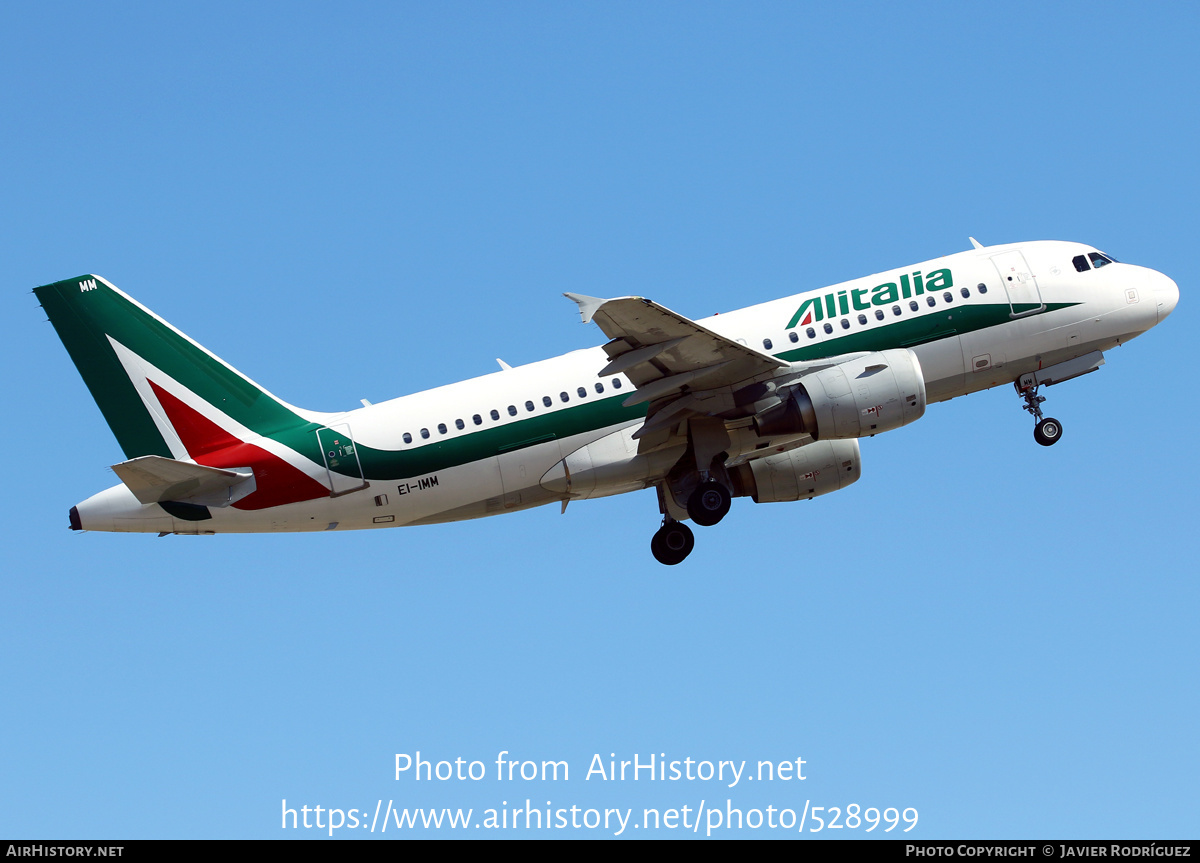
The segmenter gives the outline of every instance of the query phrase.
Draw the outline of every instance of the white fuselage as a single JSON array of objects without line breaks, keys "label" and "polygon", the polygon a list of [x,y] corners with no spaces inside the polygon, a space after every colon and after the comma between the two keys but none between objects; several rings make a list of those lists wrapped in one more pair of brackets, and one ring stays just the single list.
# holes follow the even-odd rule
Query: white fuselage
[{"label": "white fuselage", "polygon": [[[382,479],[370,476],[355,490],[320,499],[256,510],[213,508],[211,519],[195,523],[174,518],[155,505],[140,505],[121,484],[78,505],[84,528],[185,533],[337,530],[433,523],[479,517],[576,497],[594,497],[647,487],[661,479],[679,453],[639,456],[631,435],[643,416],[618,405],[635,390],[624,376],[598,378],[609,356],[598,346],[323,418],[330,428],[344,428],[360,448],[423,454],[419,463],[433,467]],[[1173,281],[1154,270],[1116,263],[1078,273],[1071,259],[1096,250],[1076,243],[1046,241],[981,248],[707,318],[697,323],[720,335],[790,361],[867,349],[909,347],[918,357],[930,403],[1013,382],[1023,374],[1121,344],[1153,327],[1173,309],[1179,293]],[[611,460],[614,469],[587,489],[570,493],[543,485],[542,476],[589,443],[591,458]],[[472,453],[470,437],[501,425],[534,419],[543,418],[529,440],[500,452]],[[953,273],[952,286],[916,293],[916,284],[903,283],[909,295],[880,303],[877,286],[946,269]],[[821,320],[793,321],[806,298],[831,296],[821,302]],[[761,443],[747,432],[736,436],[732,461],[751,452]],[[324,464],[310,464],[305,470],[322,481],[329,477]],[[594,413],[596,426],[580,419],[583,406]],[[555,429],[556,416],[572,419]]]}]

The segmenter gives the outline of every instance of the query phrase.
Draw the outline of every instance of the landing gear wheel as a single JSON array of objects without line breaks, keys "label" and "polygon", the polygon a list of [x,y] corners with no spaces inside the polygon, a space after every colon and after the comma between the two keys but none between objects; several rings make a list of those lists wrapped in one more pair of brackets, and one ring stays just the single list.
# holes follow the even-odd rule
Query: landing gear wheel
[{"label": "landing gear wheel", "polygon": [[1034,431],[1034,437],[1036,442],[1043,446],[1050,446],[1057,442],[1061,437],[1062,431],[1062,427],[1058,420],[1053,418],[1046,418],[1039,421],[1036,425]]},{"label": "landing gear wheel", "polygon": [[1018,393],[1025,403],[1022,407],[1037,420],[1034,431],[1035,442],[1043,446],[1051,446],[1061,438],[1062,430],[1061,422],[1054,418],[1044,418],[1042,413],[1041,406],[1047,399],[1043,396],[1038,395],[1039,386],[1034,375],[1026,375],[1014,382],[1014,386]]},{"label": "landing gear wheel", "polygon": [[712,526],[717,524],[729,511],[731,504],[731,494],[725,486],[718,482],[709,480],[698,486],[688,499],[687,506],[688,515],[698,526]]},{"label": "landing gear wheel", "polygon": [[691,530],[683,523],[676,521],[668,521],[654,535],[651,542],[651,550],[656,560],[665,565],[675,565],[681,562],[690,554],[694,547],[694,536]]}]

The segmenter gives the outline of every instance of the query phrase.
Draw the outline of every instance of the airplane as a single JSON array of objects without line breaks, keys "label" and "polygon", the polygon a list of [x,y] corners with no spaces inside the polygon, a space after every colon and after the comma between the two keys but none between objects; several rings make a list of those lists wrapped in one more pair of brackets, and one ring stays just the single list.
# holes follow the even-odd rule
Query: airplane
[{"label": "airplane", "polygon": [[860,440],[920,420],[929,404],[1010,383],[1035,422],[1034,440],[1045,447],[1060,441],[1063,424],[1043,414],[1041,389],[1100,369],[1105,352],[1149,330],[1172,312],[1180,294],[1174,280],[1149,268],[1125,264],[1091,246],[1053,240],[984,247],[972,237],[970,250],[699,320],[690,319],[648,299],[632,296],[605,299],[570,293],[583,322],[597,324],[608,343],[490,374],[343,412],[317,412],[292,406],[267,391],[99,276],[87,275],[37,287],[35,293],[127,457],[111,467],[121,482],[69,509],[71,530],[192,534],[345,530],[451,522],[559,503],[655,488],[662,522],[650,541],[653,556],[666,566],[681,563],[694,549],[694,534],[685,522],[707,527],[721,522],[736,496],[762,503],[809,499],[844,488],[861,477]]}]

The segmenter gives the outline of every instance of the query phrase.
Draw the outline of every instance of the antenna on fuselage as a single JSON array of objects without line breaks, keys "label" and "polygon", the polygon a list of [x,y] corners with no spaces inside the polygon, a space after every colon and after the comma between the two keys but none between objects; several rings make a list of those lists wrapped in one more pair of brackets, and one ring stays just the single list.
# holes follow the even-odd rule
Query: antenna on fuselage
[{"label": "antenna on fuselage", "polygon": [[968,237],[971,243],[976,250],[980,250],[985,247],[977,241],[974,237]]}]

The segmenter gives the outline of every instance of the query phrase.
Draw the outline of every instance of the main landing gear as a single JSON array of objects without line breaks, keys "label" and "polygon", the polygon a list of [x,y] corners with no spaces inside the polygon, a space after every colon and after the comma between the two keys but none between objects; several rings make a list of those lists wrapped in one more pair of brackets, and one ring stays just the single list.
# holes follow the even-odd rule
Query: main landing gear
[{"label": "main landing gear", "polygon": [[667,517],[661,527],[654,535],[651,542],[651,550],[656,560],[665,565],[675,565],[683,561],[693,549],[695,542],[693,533],[685,524]]},{"label": "main landing gear", "polygon": [[709,480],[700,484],[688,498],[687,507],[688,516],[699,526],[713,526],[720,522],[730,510],[732,498],[730,491],[722,484],[713,480]]},{"label": "main landing gear", "polygon": [[[693,550],[695,542],[693,533],[689,527],[674,516],[673,512],[682,518],[684,514],[676,503],[669,508],[664,495],[670,493],[660,488],[660,506],[664,514],[663,524],[653,537],[651,543],[651,550],[656,560],[666,565],[675,565],[683,561]],[[714,480],[705,480],[691,492],[687,500],[686,515],[698,525],[707,527],[717,524],[730,510],[732,496],[726,485]]]},{"label": "main landing gear", "polygon": [[732,498],[727,470],[724,466],[731,440],[724,421],[717,417],[697,417],[688,421],[688,449],[657,487],[660,511],[663,515],[663,523],[652,539],[651,548],[656,560],[667,565],[674,565],[683,561],[694,548],[694,537],[691,530],[681,522],[688,517],[697,525],[705,527],[716,525],[730,510]]},{"label": "main landing gear", "polygon": [[[1018,394],[1024,401],[1023,409],[1030,413],[1037,421],[1034,431],[1034,438],[1037,443],[1043,446],[1051,446],[1061,438],[1062,430],[1061,422],[1054,418],[1044,418],[1040,405],[1046,401],[1046,397],[1038,395],[1039,385],[1022,377],[1013,383]],[[1023,381],[1028,382],[1027,386],[1022,386]]]}]

